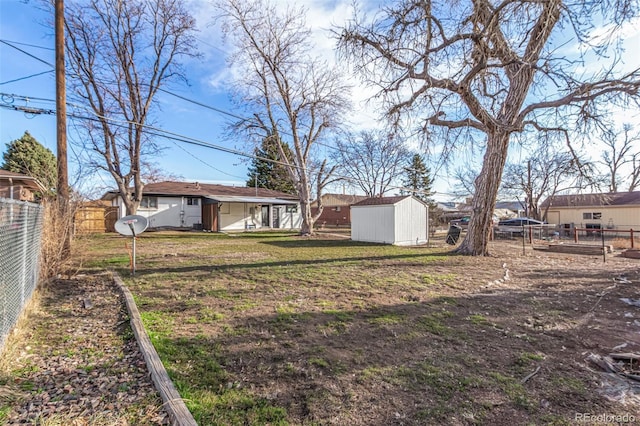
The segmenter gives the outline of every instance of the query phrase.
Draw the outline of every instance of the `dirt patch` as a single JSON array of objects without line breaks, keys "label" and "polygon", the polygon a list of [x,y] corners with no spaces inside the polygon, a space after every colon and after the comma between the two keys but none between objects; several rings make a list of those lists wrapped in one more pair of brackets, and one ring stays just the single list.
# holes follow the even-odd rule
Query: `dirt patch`
[{"label": "dirt patch", "polygon": [[69,280],[56,280],[42,290],[41,303],[25,320],[18,336],[10,337],[3,357],[2,390],[0,400],[4,424],[124,425],[131,424],[169,424],[160,399],[149,377],[144,360],[131,331],[121,296],[108,275],[93,276],[81,275]]},{"label": "dirt patch", "polygon": [[[264,402],[286,409],[286,424],[387,425],[573,423],[580,413],[632,415],[640,420],[640,410],[630,382],[627,393],[614,392],[596,367],[585,360],[591,354],[605,355],[622,346],[625,352],[640,352],[640,308],[626,305],[621,298],[640,298],[640,265],[636,260],[614,257],[583,256],[529,251],[523,256],[521,245],[505,242],[492,243],[492,257],[477,258],[457,256],[422,248],[390,249],[357,245],[349,249],[351,258],[324,253],[326,236],[314,240],[297,238],[276,243],[275,248],[301,250],[314,246],[316,256],[305,260],[279,259],[275,250],[255,264],[239,256],[239,263],[211,269],[205,280],[200,269],[165,263],[162,270],[180,274],[180,283],[192,279],[182,292],[176,282],[156,277],[153,270],[128,285],[147,302],[143,309],[161,313],[171,319],[170,337],[210,354],[224,372],[220,383],[207,383],[219,397],[229,389],[244,390]],[[165,362],[181,380],[198,382],[166,353]],[[154,278],[153,290],[136,284]],[[167,298],[155,297],[162,288],[173,291]]]},{"label": "dirt patch", "polygon": [[[175,235],[166,241],[160,232],[139,243],[138,276],[130,279],[124,266],[122,276],[134,294],[148,330],[164,363],[200,425],[251,424],[251,425],[513,425],[513,424],[576,424],[586,415],[630,416],[640,420],[640,410],[636,383],[604,372],[587,359],[613,352],[640,353],[640,308],[632,302],[640,299],[640,262],[612,255],[603,264],[602,257],[528,251],[523,256],[521,245],[509,242],[492,242],[492,257],[457,257],[436,246],[406,248],[360,244],[324,236],[318,238],[255,236],[199,239],[196,254]],[[100,375],[79,383],[93,391],[84,404],[86,424],[108,415],[110,409],[131,424],[161,424],[167,418],[156,410],[157,397],[128,402],[115,384],[130,378],[141,384],[135,395],[146,393],[148,380],[141,370],[130,370],[141,363],[139,355],[127,356],[130,339],[115,336],[127,335],[121,309],[99,301],[112,291],[108,283],[82,279],[58,290],[53,289],[39,322],[51,330],[51,339],[42,339],[43,334],[34,330],[34,338],[20,347],[14,371],[20,369],[20,379],[33,384],[10,383],[10,388],[20,392],[11,420],[33,419],[32,409],[44,416],[42,390],[50,396],[63,389],[55,409],[76,410],[78,401],[63,396],[84,375],[77,370],[93,364],[94,371],[120,372],[101,382]],[[82,250],[105,250],[112,257],[118,240],[96,240],[96,247]],[[76,357],[75,348],[110,348],[94,358]],[[82,300],[88,293],[94,305],[90,311],[82,307]],[[109,378],[100,400],[93,397]],[[131,407],[138,407],[141,417],[131,417]],[[110,418],[99,424],[127,424]]]}]

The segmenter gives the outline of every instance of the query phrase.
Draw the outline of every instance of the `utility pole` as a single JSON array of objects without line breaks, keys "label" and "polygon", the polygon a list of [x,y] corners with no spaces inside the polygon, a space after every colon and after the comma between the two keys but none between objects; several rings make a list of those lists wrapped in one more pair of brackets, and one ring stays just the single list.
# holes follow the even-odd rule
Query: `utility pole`
[{"label": "utility pole", "polygon": [[61,221],[63,227],[61,235],[64,240],[64,251],[66,255],[70,252],[71,237],[70,221],[66,215],[70,215],[69,202],[68,171],[67,162],[67,139],[66,116],[66,90],[65,67],[64,10],[64,0],[55,0],[55,52],[56,110],[57,161],[57,193],[58,209]]}]

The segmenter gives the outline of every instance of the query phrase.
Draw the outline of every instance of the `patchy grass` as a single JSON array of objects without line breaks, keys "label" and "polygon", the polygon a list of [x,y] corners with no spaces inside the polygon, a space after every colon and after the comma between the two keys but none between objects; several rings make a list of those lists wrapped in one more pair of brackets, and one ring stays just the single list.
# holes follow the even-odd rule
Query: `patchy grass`
[{"label": "patchy grass", "polygon": [[[513,257],[522,246],[497,241],[491,248],[498,256],[481,258],[461,257],[447,252],[449,246],[401,247],[361,243],[321,236],[306,238],[285,232],[275,233],[254,232],[232,236],[191,233],[144,233],[138,244],[138,274],[130,278],[127,265],[118,263],[123,240],[115,235],[86,240],[84,264],[91,268],[116,267],[134,293],[147,328],[163,362],[199,424],[274,424],[410,424],[571,424],[576,412],[628,412],[597,393],[598,376],[584,366],[584,353],[613,345],[611,331],[628,327],[618,315],[619,298],[624,296],[622,284],[602,295],[614,274],[626,273],[633,282],[638,274],[631,263],[602,265],[601,259],[575,261],[567,256],[542,253],[532,257]],[[493,283],[504,275],[503,263],[508,263],[512,279],[498,287]],[[596,329],[582,324],[587,313],[598,318]],[[539,366],[539,373],[523,382]]]}]

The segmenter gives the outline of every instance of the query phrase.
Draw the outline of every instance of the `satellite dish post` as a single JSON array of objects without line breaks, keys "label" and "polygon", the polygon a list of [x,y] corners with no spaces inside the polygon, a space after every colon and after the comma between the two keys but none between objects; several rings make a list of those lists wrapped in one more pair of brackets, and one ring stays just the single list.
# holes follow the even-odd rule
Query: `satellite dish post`
[{"label": "satellite dish post", "polygon": [[122,235],[127,236],[132,236],[132,249],[131,272],[132,276],[135,275],[136,269],[136,237],[147,229],[148,225],[148,221],[145,217],[137,215],[129,215],[118,220],[115,225],[116,231]]}]

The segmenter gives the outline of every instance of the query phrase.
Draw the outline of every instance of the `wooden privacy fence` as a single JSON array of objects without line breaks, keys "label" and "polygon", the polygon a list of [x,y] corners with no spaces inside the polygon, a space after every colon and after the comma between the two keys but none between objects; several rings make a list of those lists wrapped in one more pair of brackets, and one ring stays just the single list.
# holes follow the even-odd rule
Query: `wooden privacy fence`
[{"label": "wooden privacy fence", "polygon": [[118,218],[118,206],[83,206],[78,208],[74,216],[74,227],[75,233],[83,234],[88,233],[94,233],[115,232],[115,223]]}]

